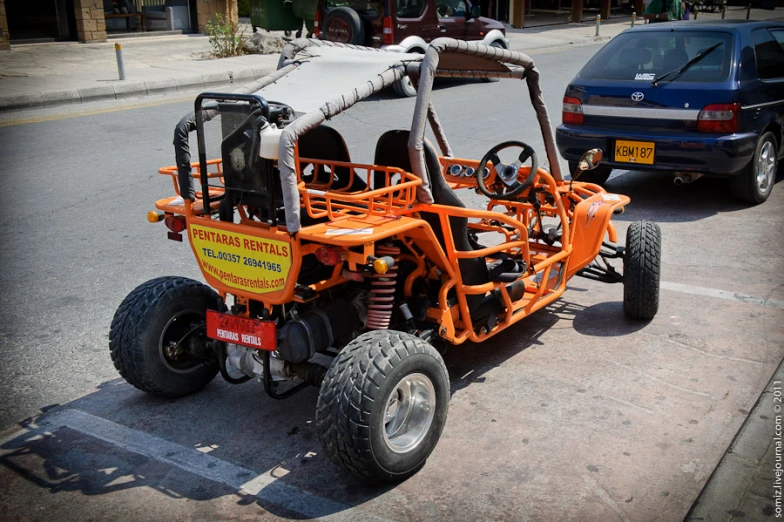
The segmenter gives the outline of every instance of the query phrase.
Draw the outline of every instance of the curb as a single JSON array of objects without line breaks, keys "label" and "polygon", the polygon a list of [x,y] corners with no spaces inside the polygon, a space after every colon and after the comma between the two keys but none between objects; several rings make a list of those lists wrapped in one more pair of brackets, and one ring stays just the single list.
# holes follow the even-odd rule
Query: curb
[{"label": "curb", "polygon": [[237,70],[178,78],[171,78],[143,81],[125,81],[121,83],[70,90],[46,92],[38,92],[0,97],[0,113],[31,108],[47,108],[101,101],[135,98],[199,90],[210,86],[252,82],[269,74],[275,69],[259,68],[244,68]]},{"label": "curb", "polygon": [[591,36],[575,40],[565,41],[555,44],[530,47],[521,47],[510,41],[510,50],[521,52],[528,54],[538,51],[584,46],[611,40],[615,36]]},{"label": "curb", "polygon": [[[753,482],[762,469],[763,460],[773,441],[775,416],[773,392],[774,381],[784,381],[784,360],[782,360],[749,413],[686,516],[683,522],[708,522],[728,519],[728,515],[739,514],[739,505],[751,488]],[[762,499],[757,504],[772,503],[772,500]],[[771,479],[774,471],[771,467],[770,471]],[[769,493],[773,495],[772,488]]]}]

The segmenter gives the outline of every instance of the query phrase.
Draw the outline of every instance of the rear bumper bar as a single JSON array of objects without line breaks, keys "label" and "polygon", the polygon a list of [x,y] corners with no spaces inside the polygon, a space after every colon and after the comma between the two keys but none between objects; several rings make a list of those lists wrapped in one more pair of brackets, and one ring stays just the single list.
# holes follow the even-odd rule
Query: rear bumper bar
[{"label": "rear bumper bar", "polygon": [[[615,168],[669,171],[683,171],[722,176],[737,174],[751,161],[756,143],[757,137],[755,133],[741,133],[729,135],[715,135],[699,133],[658,134],[648,133],[619,133],[587,126],[561,125],[556,129],[556,141],[560,154],[568,161],[577,161],[586,150],[598,147],[605,151],[605,159],[601,162]],[[616,139],[646,141],[656,143],[654,165],[640,165],[614,162],[614,147]]]}]

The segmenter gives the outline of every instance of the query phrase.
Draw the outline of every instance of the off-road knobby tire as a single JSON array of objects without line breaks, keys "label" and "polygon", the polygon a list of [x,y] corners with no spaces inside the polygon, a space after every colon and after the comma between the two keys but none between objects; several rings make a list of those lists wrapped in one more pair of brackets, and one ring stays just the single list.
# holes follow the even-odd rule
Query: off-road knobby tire
[{"label": "off-road knobby tire", "polygon": [[758,140],[750,163],[739,173],[730,178],[731,189],[734,196],[741,201],[755,205],[765,202],[768,198],[771,192],[776,179],[776,172],[774,171],[773,179],[770,185],[766,191],[761,190],[756,181],[756,171],[757,163],[763,147],[766,142],[771,142],[773,150],[773,155],[777,164],[778,147],[773,132],[765,132]]},{"label": "off-road knobby tire", "polygon": [[[612,168],[605,165],[598,165],[595,169],[584,171],[575,180],[600,185],[604,185],[609,178],[612,172]],[[569,161],[568,163],[571,177],[572,176],[573,179],[578,171],[578,162]]]},{"label": "off-road knobby tire", "polygon": [[[328,456],[336,463],[354,475],[378,482],[397,482],[411,476],[421,468],[436,445],[446,421],[450,391],[448,374],[442,358],[433,346],[418,338],[405,333],[387,330],[365,333],[347,345],[333,361],[321,385],[316,414],[316,421],[319,438]],[[384,441],[384,417],[387,401],[398,382],[407,375],[419,372],[430,378],[436,393],[435,415],[426,436],[419,445],[409,452],[401,454],[392,452]]]},{"label": "off-road knobby tire", "polygon": [[137,287],[121,303],[112,320],[109,338],[110,355],[115,367],[126,381],[140,390],[154,395],[172,398],[191,394],[203,388],[213,379],[218,370],[217,364],[206,361],[195,367],[184,372],[177,372],[167,366],[160,354],[160,338],[164,327],[178,311],[190,309],[204,311],[208,308],[216,308],[218,295],[211,289],[199,282],[182,277],[168,276],[151,280]]},{"label": "off-road knobby tire", "polygon": [[350,28],[351,33],[349,39],[345,43],[357,45],[364,45],[365,35],[365,30],[363,22],[357,11],[348,7],[337,7],[330,10],[323,21],[322,29],[320,31],[321,37],[328,38],[328,30],[331,21],[338,18],[343,20]]},{"label": "off-road knobby tire", "polygon": [[632,222],[627,231],[623,275],[624,296],[623,303],[624,312],[627,317],[638,320],[651,320],[658,312],[659,301],[661,255],[661,232],[659,226],[652,222],[644,221]]}]

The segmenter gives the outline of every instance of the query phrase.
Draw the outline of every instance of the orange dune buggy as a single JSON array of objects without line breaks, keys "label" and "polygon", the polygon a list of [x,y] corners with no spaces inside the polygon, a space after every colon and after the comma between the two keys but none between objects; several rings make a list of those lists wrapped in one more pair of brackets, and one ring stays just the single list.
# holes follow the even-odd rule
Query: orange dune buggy
[{"label": "orange dune buggy", "polygon": [[[638,222],[629,226],[625,247],[618,246],[611,215],[621,212],[630,199],[592,184],[562,180],[548,114],[538,84],[539,73],[528,55],[450,39],[436,39],[424,55],[407,55],[301,38],[285,48],[278,71],[242,92],[201,94],[194,113],[183,118],[175,132],[177,166],[160,169],[172,178],[177,195],[159,200],[148,219],[166,222],[169,238],[180,241],[185,233],[208,286],[182,277],[160,277],[138,287],[120,305],[110,330],[111,357],[124,379],[145,392],[174,398],[203,388],[218,372],[231,384],[258,378],[271,398],[282,399],[310,385],[320,387],[316,415],[317,431],[328,456],[352,473],[376,480],[400,480],[418,471],[434,448],[446,421],[451,386],[444,362],[432,343],[482,342],[559,298],[574,275],[624,284],[624,312],[633,319],[651,319],[659,306],[660,231],[654,223]],[[435,76],[525,79],[544,140],[549,169],[540,168],[536,152],[524,142],[510,141],[499,144],[478,161],[454,156],[430,100]],[[373,165],[353,163],[340,133],[323,122],[408,75],[419,86],[411,131],[390,130],[379,137]],[[221,116],[221,159],[207,161],[205,122]],[[468,208],[456,193],[476,190],[487,199],[486,210]],[[197,131],[200,161],[191,164],[187,136]],[[581,172],[598,164],[602,151],[591,150],[580,163]],[[428,123],[441,153],[424,138]],[[623,276],[609,265],[611,259],[623,260]]]}]

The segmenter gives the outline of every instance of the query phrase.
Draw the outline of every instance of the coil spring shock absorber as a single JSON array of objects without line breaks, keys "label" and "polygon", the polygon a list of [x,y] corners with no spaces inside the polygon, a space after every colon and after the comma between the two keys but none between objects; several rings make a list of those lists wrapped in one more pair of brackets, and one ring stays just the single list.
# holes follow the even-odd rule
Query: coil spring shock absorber
[{"label": "coil spring shock absorber", "polygon": [[387,256],[394,258],[394,265],[386,274],[372,274],[373,279],[371,284],[370,303],[368,307],[368,319],[367,326],[369,329],[380,330],[388,329],[392,314],[394,303],[394,297],[397,281],[398,266],[400,253],[400,248],[390,245],[378,245],[376,248],[376,255],[380,257]]}]

